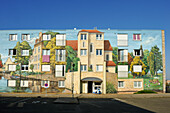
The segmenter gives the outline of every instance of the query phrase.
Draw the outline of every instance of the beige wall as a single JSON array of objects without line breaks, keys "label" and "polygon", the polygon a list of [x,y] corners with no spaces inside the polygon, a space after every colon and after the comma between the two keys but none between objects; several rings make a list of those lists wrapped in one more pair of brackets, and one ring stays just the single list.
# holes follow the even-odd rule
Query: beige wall
[{"label": "beige wall", "polygon": [[106,69],[107,70],[111,73],[115,73],[115,66],[107,66]]},{"label": "beige wall", "polygon": [[105,51],[104,54],[104,59],[106,62],[106,55],[109,55],[109,61],[112,61],[112,51]]},{"label": "beige wall", "polygon": [[[119,88],[118,86],[118,91],[139,91],[144,89],[143,84],[144,80],[143,82],[143,79],[118,79],[118,81],[124,81],[124,88]],[[134,81],[141,81],[142,83],[142,87],[140,88],[134,88]]]},{"label": "beige wall", "polygon": [[6,71],[10,70],[8,68],[10,63],[11,64],[16,64],[12,62],[10,58],[10,56],[5,63],[4,68],[5,66],[5,71]]},{"label": "beige wall", "polygon": [[109,83],[113,84],[115,89],[118,90],[118,80],[117,73],[111,73],[107,72],[106,75],[106,82]]},{"label": "beige wall", "polygon": [[162,55],[163,69],[163,92],[166,93],[166,71],[165,58],[165,32],[166,31],[162,30]]}]

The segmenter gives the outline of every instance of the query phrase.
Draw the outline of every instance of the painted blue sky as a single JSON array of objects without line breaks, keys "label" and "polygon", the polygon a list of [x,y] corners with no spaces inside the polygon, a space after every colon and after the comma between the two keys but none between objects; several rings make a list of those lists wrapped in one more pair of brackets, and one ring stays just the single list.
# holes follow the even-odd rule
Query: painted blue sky
[{"label": "painted blue sky", "polygon": [[109,28],[114,29],[128,29],[126,30],[133,29],[164,29],[166,37],[166,62],[167,78],[170,79],[170,60],[169,62],[170,54],[170,50],[167,49],[170,48],[170,39],[167,38],[170,34],[170,6],[169,8],[170,0],[88,0],[84,1],[78,0],[4,0],[0,0],[0,30],[15,29],[71,29],[75,28],[82,29],[93,29],[95,26],[99,29],[105,29]]}]

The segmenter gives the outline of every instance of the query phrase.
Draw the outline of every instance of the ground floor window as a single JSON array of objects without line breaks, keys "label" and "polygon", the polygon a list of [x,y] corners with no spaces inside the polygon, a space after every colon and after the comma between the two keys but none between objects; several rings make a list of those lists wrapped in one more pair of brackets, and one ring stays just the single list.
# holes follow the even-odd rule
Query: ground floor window
[{"label": "ground floor window", "polygon": [[142,88],[142,82],[140,81],[134,81],[134,88]]},{"label": "ground floor window", "polygon": [[65,87],[65,81],[58,81],[58,87],[63,88],[61,87]]},{"label": "ground floor window", "polygon": [[124,88],[124,81],[118,81],[118,88]]}]

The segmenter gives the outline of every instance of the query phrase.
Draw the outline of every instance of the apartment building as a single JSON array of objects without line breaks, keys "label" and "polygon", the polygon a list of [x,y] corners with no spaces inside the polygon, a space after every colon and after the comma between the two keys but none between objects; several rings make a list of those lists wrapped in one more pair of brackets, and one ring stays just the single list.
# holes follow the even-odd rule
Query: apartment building
[{"label": "apartment building", "polygon": [[[78,34],[78,40],[67,40],[67,46],[71,46],[76,52],[77,50],[77,57],[80,59],[78,72],[73,74],[75,78],[74,81],[74,85],[75,89],[73,90],[77,93],[94,93],[98,90],[105,94],[106,92],[106,76],[107,76],[106,72],[111,73],[115,73],[115,68],[116,64],[112,61],[112,52],[113,50],[110,44],[109,40],[104,40],[104,33],[97,30],[80,30]],[[67,85],[72,87],[71,82],[68,81],[71,80],[71,75],[70,77],[68,72],[67,74],[69,75],[66,78],[66,82],[71,83]]]}]

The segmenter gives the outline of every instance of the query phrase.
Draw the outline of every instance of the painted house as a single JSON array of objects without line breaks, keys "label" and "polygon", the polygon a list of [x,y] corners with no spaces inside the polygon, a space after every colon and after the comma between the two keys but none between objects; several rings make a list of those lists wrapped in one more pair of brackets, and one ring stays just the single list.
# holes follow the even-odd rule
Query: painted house
[{"label": "painted house", "polygon": [[[106,93],[106,83],[108,82],[113,83],[115,88],[120,92],[133,92],[145,89],[148,89],[158,91],[165,92],[165,83],[166,78],[165,63],[165,35],[164,30],[125,30],[105,29],[93,30],[71,29],[64,30],[50,30],[51,32],[58,33],[53,37],[56,37],[52,44],[54,45],[54,49],[51,48],[50,44],[48,45],[48,42],[51,42],[53,36],[48,34],[48,30],[0,30],[1,46],[0,51],[2,63],[13,64],[20,63],[21,69],[28,72],[31,64],[34,64],[34,72],[43,72],[48,73],[53,71],[54,77],[61,81],[59,86],[63,88],[69,87],[69,89],[74,89],[75,93],[87,93],[94,92],[96,87],[100,89],[102,93]],[[79,58],[76,64],[77,70],[67,69],[70,68],[71,62],[68,62],[68,50],[67,46],[70,46],[77,54],[73,57]],[[19,57],[27,60],[21,60],[17,59]],[[5,64],[6,69],[9,70],[8,66]],[[11,66],[11,70],[15,68],[15,66]],[[52,67],[51,67],[50,63],[53,63]],[[67,42],[65,37],[67,36]],[[65,73],[63,78],[63,73]]]}]

